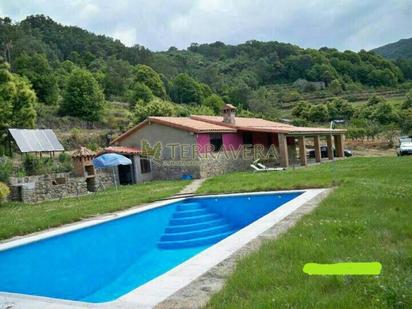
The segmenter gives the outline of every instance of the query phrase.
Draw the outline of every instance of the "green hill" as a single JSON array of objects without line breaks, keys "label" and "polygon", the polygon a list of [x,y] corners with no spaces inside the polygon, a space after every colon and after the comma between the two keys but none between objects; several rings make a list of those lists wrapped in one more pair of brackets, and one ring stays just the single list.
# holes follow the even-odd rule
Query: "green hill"
[{"label": "green hill", "polygon": [[395,60],[401,59],[405,59],[412,60],[412,38],[408,38],[410,39],[402,39],[394,43],[391,43],[377,48],[372,50],[373,51],[382,56],[388,59]]}]

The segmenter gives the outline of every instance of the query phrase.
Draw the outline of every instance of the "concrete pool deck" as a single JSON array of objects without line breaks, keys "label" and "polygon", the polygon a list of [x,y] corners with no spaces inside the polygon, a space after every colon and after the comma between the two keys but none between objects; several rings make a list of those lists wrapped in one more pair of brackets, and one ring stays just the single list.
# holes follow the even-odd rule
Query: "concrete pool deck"
[{"label": "concrete pool deck", "polygon": [[[225,279],[230,273],[237,259],[247,253],[258,248],[263,239],[276,238],[279,234],[295,224],[303,215],[314,209],[330,190],[326,189],[309,189],[305,190],[254,192],[235,194],[227,194],[234,196],[256,194],[302,192],[304,193],[286,203],[242,229],[196,255],[176,267],[117,299],[111,302],[97,304],[10,293],[0,293],[0,308],[44,308],[48,309],[55,308],[149,308],[157,306],[162,308],[179,307],[188,308],[199,307],[205,304],[211,295],[221,288]],[[182,199],[156,202],[139,208],[120,212],[107,217],[99,218],[59,228],[0,244],[0,250],[61,234],[89,226],[105,222],[154,208],[163,206]]]}]

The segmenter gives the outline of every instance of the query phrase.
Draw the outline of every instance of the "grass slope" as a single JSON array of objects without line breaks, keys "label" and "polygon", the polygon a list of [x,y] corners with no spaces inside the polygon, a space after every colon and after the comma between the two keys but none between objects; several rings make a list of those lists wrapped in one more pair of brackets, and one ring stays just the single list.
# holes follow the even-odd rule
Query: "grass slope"
[{"label": "grass slope", "polygon": [[126,186],[121,186],[118,191],[112,189],[78,198],[69,198],[58,201],[52,201],[31,205],[20,203],[7,203],[0,206],[0,239],[6,239],[18,235],[22,235],[76,221],[97,215],[121,210],[141,204],[150,202],[170,196],[180,191],[189,181],[154,181],[142,184]]},{"label": "grass slope", "polygon": [[[260,249],[241,260],[222,291],[214,295],[207,306],[211,308],[385,308],[412,308],[412,175],[411,170],[412,158],[384,157],[386,158],[357,158],[337,162],[336,166],[326,164],[288,172],[259,174],[247,173],[238,173],[221,176],[209,180],[198,190],[202,193],[232,192],[326,186],[331,185],[333,168],[340,186],[312,213],[306,216],[292,229],[277,240],[267,241]],[[345,262],[357,262],[379,261],[384,265],[380,276],[308,276],[302,272],[303,265],[309,262],[328,263]]]}]

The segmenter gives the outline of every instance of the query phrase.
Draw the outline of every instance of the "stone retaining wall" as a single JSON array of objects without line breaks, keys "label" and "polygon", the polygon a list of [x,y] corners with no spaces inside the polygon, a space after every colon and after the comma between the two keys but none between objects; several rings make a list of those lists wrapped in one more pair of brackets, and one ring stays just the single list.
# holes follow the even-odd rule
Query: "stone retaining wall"
[{"label": "stone retaining wall", "polygon": [[255,160],[251,159],[245,159],[241,157],[236,158],[236,156],[232,156],[228,153],[229,157],[222,155],[216,155],[215,157],[207,156],[200,156],[200,174],[201,178],[205,178],[213,176],[221,175],[229,172],[240,171],[244,171],[250,169],[250,164]]},{"label": "stone retaining wall", "polygon": [[103,171],[97,175],[94,181],[87,180],[85,177],[75,177],[70,173],[59,173],[46,175],[17,177],[12,177],[9,179],[10,193],[9,199],[26,203],[36,203],[44,201],[60,199],[66,197],[72,197],[84,195],[96,191],[99,183],[103,183],[105,188],[109,187],[114,185],[113,180],[113,176],[107,171]]}]

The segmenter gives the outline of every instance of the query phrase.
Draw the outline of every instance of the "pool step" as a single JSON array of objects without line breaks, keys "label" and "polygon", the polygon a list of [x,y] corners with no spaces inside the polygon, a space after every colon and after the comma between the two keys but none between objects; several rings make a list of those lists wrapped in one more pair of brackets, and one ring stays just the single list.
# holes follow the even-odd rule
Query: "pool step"
[{"label": "pool step", "polygon": [[216,243],[221,240],[232,234],[235,231],[229,231],[222,233],[206,237],[195,238],[186,240],[178,241],[162,241],[158,243],[159,248],[164,249],[175,249],[202,246]]},{"label": "pool step", "polygon": [[173,218],[182,218],[186,217],[199,216],[209,214],[208,210],[205,208],[201,209],[189,210],[182,211],[178,211],[173,214]]},{"label": "pool step", "polygon": [[167,226],[164,233],[161,237],[157,247],[164,249],[174,249],[185,248],[208,245],[215,243],[235,232],[235,230],[226,219],[218,214],[211,211],[199,203],[195,202],[191,202],[178,205],[169,222],[169,226]]},{"label": "pool step", "polygon": [[210,228],[214,226],[217,226],[225,224],[226,222],[224,219],[220,218],[218,219],[204,222],[192,224],[184,225],[171,225],[167,227],[166,226],[165,233],[180,233],[203,229]]},{"label": "pool step", "polygon": [[192,202],[188,203],[183,203],[177,206],[177,211],[182,211],[191,210],[202,209],[206,208],[204,206],[197,202]]},{"label": "pool step", "polygon": [[196,215],[188,217],[180,218],[172,218],[169,223],[171,225],[184,225],[197,223],[209,221],[214,220],[219,218],[220,217],[216,214],[208,213],[207,214],[201,215]]},{"label": "pool step", "polygon": [[221,225],[215,226],[210,228],[200,229],[188,232],[172,233],[166,233],[161,237],[161,241],[177,241],[209,236],[230,231],[232,229],[231,225],[227,224],[223,224]]}]

